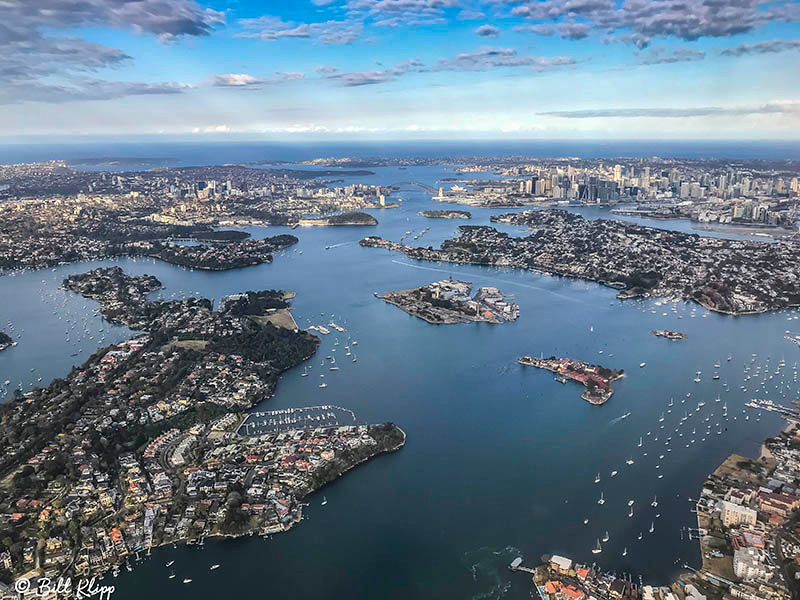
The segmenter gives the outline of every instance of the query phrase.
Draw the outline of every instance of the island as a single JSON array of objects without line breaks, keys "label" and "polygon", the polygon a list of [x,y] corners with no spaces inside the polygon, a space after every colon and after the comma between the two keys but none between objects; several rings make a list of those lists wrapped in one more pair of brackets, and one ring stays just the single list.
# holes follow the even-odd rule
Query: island
[{"label": "island", "polygon": [[548,370],[557,374],[557,380],[565,384],[569,378],[586,386],[586,390],[581,394],[581,398],[594,405],[603,405],[614,395],[610,384],[624,376],[624,370],[615,370],[596,365],[590,365],[577,360],[573,360],[566,358],[557,358],[553,356],[546,358],[537,358],[526,354],[518,360],[519,364]]},{"label": "island", "polygon": [[360,245],[399,251],[413,259],[514,267],[544,273],[593,281],[618,289],[618,298],[649,297],[691,300],[713,311],[734,315],[751,314],[800,305],[800,244],[761,242],[708,237],[654,228],[616,220],[589,219],[565,210],[534,210],[491,217],[492,221],[528,227],[531,231],[525,237],[515,237],[491,227],[460,225],[458,236],[443,243],[439,249],[414,247],[373,237],[362,239]]},{"label": "island", "polygon": [[0,580],[8,583],[21,576],[90,577],[123,568],[138,553],[164,544],[201,543],[207,538],[278,534],[300,523],[304,501],[322,486],[377,455],[401,449],[405,442],[405,433],[393,423],[366,424],[330,405],[277,410],[269,431],[257,428],[260,413],[246,412],[274,394],[281,374],[313,357],[321,340],[305,331],[276,326],[260,319],[277,310],[287,310],[293,294],[278,290],[249,291],[224,298],[215,311],[211,299],[150,300],[147,296],[162,286],[152,275],[131,276],[117,266],[66,277],[64,287],[99,302],[105,319],[143,331],[125,341],[98,349],[89,359],[46,387],[16,393],[0,407]]},{"label": "island", "polygon": [[460,219],[471,219],[472,215],[469,211],[457,210],[424,210],[417,213],[421,216],[428,218]]},{"label": "island", "polygon": [[412,289],[374,294],[379,298],[400,308],[410,314],[433,324],[451,324],[471,322],[485,322],[495,324],[516,320],[519,316],[519,307],[496,287],[480,287],[471,298],[472,283],[449,279]]},{"label": "island", "polygon": [[650,333],[657,337],[661,337],[672,340],[680,340],[688,338],[688,335],[684,333],[672,330],[651,330]]},{"label": "island", "polygon": [[12,338],[4,332],[0,331],[0,352],[12,346],[14,342]]},{"label": "island", "polygon": [[326,217],[312,218],[301,218],[297,221],[297,225],[302,226],[374,226],[378,224],[377,219],[370,215],[362,212],[347,212]]}]

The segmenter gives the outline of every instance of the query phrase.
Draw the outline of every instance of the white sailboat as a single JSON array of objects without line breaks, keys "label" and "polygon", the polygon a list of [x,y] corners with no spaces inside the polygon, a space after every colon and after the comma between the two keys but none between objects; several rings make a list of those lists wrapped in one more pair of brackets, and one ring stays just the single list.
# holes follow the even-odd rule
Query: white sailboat
[{"label": "white sailboat", "polygon": [[603,505],[605,502],[604,496],[602,491],[600,497],[597,502],[599,505]]},{"label": "white sailboat", "polygon": [[602,549],[599,538],[597,541],[596,547],[592,549],[592,553],[594,554],[598,554],[602,552]]}]

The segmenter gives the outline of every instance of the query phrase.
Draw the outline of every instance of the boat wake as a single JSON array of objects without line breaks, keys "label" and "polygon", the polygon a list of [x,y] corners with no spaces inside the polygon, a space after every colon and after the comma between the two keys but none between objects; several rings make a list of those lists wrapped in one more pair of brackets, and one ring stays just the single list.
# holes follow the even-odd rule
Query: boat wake
[{"label": "boat wake", "polygon": [[612,426],[626,419],[629,415],[630,414],[625,414],[613,419],[609,422],[609,426]]}]

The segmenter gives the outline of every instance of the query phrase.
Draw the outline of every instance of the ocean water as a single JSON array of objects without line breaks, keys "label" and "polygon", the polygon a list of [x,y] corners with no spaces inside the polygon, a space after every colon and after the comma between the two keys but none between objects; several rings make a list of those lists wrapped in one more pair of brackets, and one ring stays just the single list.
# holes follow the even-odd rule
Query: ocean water
[{"label": "ocean water", "polygon": [[[651,157],[713,158],[800,159],[800,141],[626,140],[611,141],[599,140],[531,140],[413,141],[334,142],[326,141],[278,142],[217,142],[189,141],[155,142],[146,138],[139,141],[102,140],[36,143],[0,143],[0,164],[5,164],[60,159],[115,158],[166,158],[170,166],[217,164],[265,160],[298,161],[322,157],[404,157],[483,156],[578,157],[582,158]],[[118,169],[140,169],[148,166],[121,164]]]},{"label": "ocean water", "polygon": [[[354,410],[359,418],[369,422],[394,421],[407,432],[407,445],[399,452],[374,459],[323,489],[329,503],[321,507],[321,493],[311,496],[304,521],[290,532],[267,540],[255,537],[191,547],[163,548],[114,580],[116,600],[148,597],[213,598],[228,594],[307,599],[530,598],[530,578],[504,568],[518,554],[534,565],[543,553],[557,553],[659,584],[667,582],[681,564],[699,565],[698,545],[681,537],[681,527],[696,526],[691,509],[704,478],[732,452],[756,456],[762,440],[783,427],[777,415],[750,410],[746,422],[743,403],[755,396],[787,402],[797,394],[796,384],[787,385],[800,351],[782,337],[785,330],[800,330],[797,310],[736,318],[710,313],[692,304],[617,300],[614,290],[591,283],[505,269],[413,261],[388,251],[359,247],[358,240],[369,234],[396,240],[406,231],[430,230],[414,243],[435,246],[454,234],[460,222],[419,218],[418,210],[443,207],[415,186],[402,185],[403,208],[372,211],[380,223],[376,228],[296,228],[299,244],[276,256],[272,264],[219,273],[186,270],[152,260],[117,259],[0,277],[0,323],[11,322],[22,335],[18,346],[0,354],[0,380],[42,385],[65,373],[102,343],[125,339],[131,332],[108,324],[91,312],[96,304],[58,288],[63,277],[102,265],[119,264],[132,274],[154,274],[165,284],[158,297],[204,296],[214,298],[244,290],[280,288],[297,292],[293,312],[300,327],[334,321],[347,328],[347,333],[326,335],[307,378],[300,377],[302,366],[284,374],[275,397],[261,404],[264,410],[329,403]],[[451,275],[478,285],[494,285],[515,296],[522,315],[516,323],[432,326],[374,298],[372,293],[414,287]],[[515,362],[522,354],[570,356],[627,371],[608,404],[596,408],[581,400],[578,384],[560,385],[548,372],[522,367]],[[451,172],[441,166],[404,170],[379,168],[369,182],[386,184],[417,181],[433,187]],[[326,372],[327,389],[317,388],[319,363],[339,337],[341,349],[348,335],[357,341],[358,363],[342,361],[339,373]],[[754,383],[745,382],[744,365],[769,364],[771,374],[785,357],[787,377],[777,376],[756,394]],[[655,328],[675,328],[690,335],[684,342],[671,342],[649,334]],[[690,222],[652,221],[652,226],[691,229]],[[598,556],[590,550],[606,530],[611,538]],[[487,224],[492,211],[474,210],[472,224]],[[256,238],[289,230],[251,228]],[[705,435],[707,416],[723,433]],[[610,215],[601,209],[581,209],[590,218]],[[168,560],[175,560],[176,579],[168,580]],[[721,420],[722,402],[728,403],[729,421]],[[716,361],[721,364],[719,381],[711,378]],[[628,518],[628,500],[634,499],[634,517]],[[503,226],[509,233],[524,234],[519,227]],[[671,435],[671,453],[663,443]],[[596,504],[602,490],[606,504]],[[657,494],[658,509],[649,505]]]}]

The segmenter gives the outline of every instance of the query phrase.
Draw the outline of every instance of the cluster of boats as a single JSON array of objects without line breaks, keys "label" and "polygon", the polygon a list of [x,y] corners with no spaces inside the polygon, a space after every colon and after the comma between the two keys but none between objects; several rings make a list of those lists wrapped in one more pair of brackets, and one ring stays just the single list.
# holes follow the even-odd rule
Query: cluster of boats
[{"label": "cluster of boats", "polygon": [[287,429],[295,429],[307,427],[327,427],[343,425],[353,425],[356,421],[356,416],[352,410],[332,405],[282,409],[273,411],[259,411],[251,413],[242,425],[240,433],[247,436],[260,435],[271,432],[275,432]]},{"label": "cluster of boats", "polygon": [[[337,371],[341,369],[333,353],[336,352],[340,343],[338,338],[336,338],[331,349],[331,354],[320,362],[320,367],[324,368],[327,366],[329,371]],[[358,341],[353,339],[348,335],[346,343],[344,346],[344,356],[354,363],[358,361],[355,351]],[[317,331],[326,335],[330,333],[330,329],[321,325],[309,325],[306,329]],[[328,325],[332,328],[341,333],[347,330],[332,320]],[[328,386],[324,374],[320,374],[320,381],[318,388],[327,388]],[[309,377],[309,369],[314,366],[311,364],[305,366],[301,377]],[[307,322],[311,323],[310,318]],[[320,316],[324,316],[323,312]],[[331,315],[332,319],[335,316]]]},{"label": "cluster of boats", "polygon": [[[177,576],[172,568],[175,562],[174,560],[166,563],[165,567],[171,570],[170,571],[168,577],[169,579],[173,579]],[[220,568],[221,564],[212,564],[209,568],[210,572]],[[188,584],[194,581],[190,578],[184,578],[182,582],[184,584]]]},{"label": "cluster of boats", "polygon": [[[800,419],[800,410],[777,402],[781,399],[800,401],[800,389],[798,385],[798,367],[797,362],[789,369],[784,358],[777,362],[767,357],[763,362],[757,362],[757,354],[753,353],[743,367],[742,375],[745,382],[753,382],[740,387],[744,394],[748,391],[747,385],[752,387],[751,394],[760,394],[762,398],[753,398],[745,402],[741,413],[734,411],[729,412],[728,402],[721,397],[732,390],[727,382],[721,383],[721,390],[712,401],[693,400],[691,391],[678,400],[670,398],[657,420],[656,427],[642,434],[634,445],[642,458],[651,457],[643,462],[652,464],[654,458],[657,479],[662,479],[666,457],[682,448],[686,449],[709,440],[713,436],[722,435],[727,429],[726,423],[740,419],[748,422],[752,416],[746,409],[755,409],[754,419],[757,423],[762,417],[762,411],[776,412]],[[608,531],[598,540],[591,553],[599,554],[610,537]],[[713,380],[719,380],[723,361],[713,363]],[[604,489],[595,503],[602,507],[610,501]],[[627,517],[633,519],[635,499],[630,498],[627,503]],[[630,468],[637,463],[632,454],[625,462]],[[594,484],[601,484],[603,478],[599,471],[594,478]],[[694,381],[699,383],[702,370],[695,371]],[[655,510],[659,505],[655,496],[649,505]],[[615,424],[631,414],[627,413],[611,422]],[[610,478],[616,478],[618,470],[610,470]],[[653,520],[648,531],[652,534],[655,529]],[[583,525],[589,525],[590,521],[588,517],[583,520]],[[636,539],[643,540],[644,533],[640,532]],[[725,362],[730,363],[734,358],[730,354]],[[767,393],[776,399],[763,399]],[[656,513],[654,519],[660,518],[660,513]],[[623,557],[628,553],[625,546]]]},{"label": "cluster of boats", "polygon": [[[424,236],[430,229],[429,225],[422,230],[418,233],[413,235],[413,240],[417,240]],[[412,235],[413,231],[406,231],[400,238],[400,243],[404,242],[408,237]]]}]

